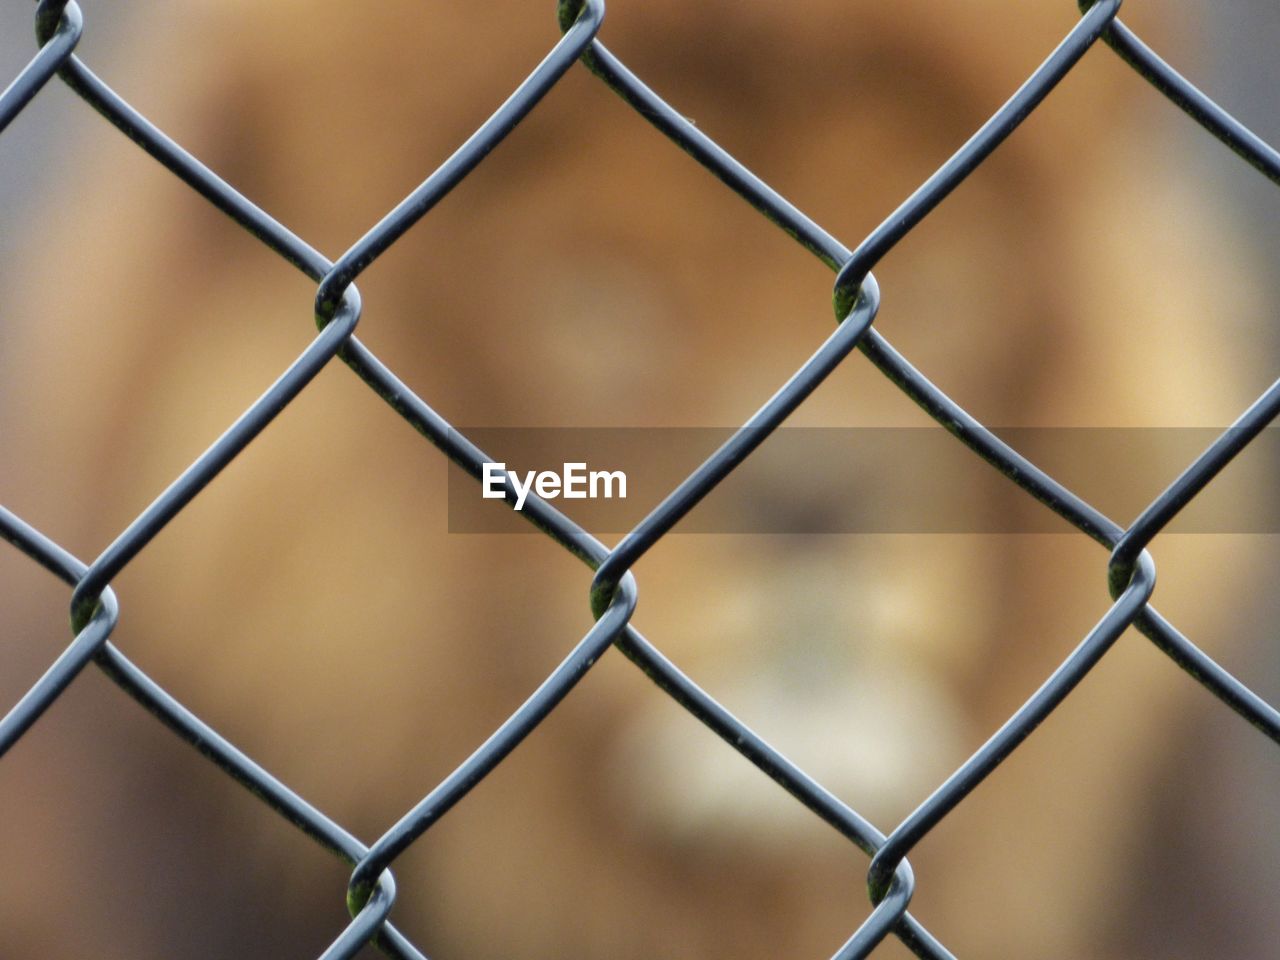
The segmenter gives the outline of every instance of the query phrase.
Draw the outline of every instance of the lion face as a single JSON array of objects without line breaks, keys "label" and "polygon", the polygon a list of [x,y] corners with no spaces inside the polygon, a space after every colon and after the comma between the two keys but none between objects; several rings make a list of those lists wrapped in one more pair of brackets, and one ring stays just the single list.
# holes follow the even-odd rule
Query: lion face
[{"label": "lion face", "polygon": [[[444,459],[336,362],[120,578],[122,650],[282,779],[369,842],[426,793],[497,726],[589,627],[588,569],[543,537],[448,533]],[[831,329],[831,272],[692,162],[584,70],[575,68],[489,158],[359,281],[366,309],[357,335],[433,408],[459,427],[703,427],[741,424],[819,345]],[[829,955],[864,917],[865,859],[610,652],[529,742],[398,862],[397,920],[433,956]],[[1160,131],[1130,122],[1155,95],[1096,51],[989,162],[876,269],[885,300],[875,328],[976,417],[997,427],[1225,424],[1264,385],[1255,356],[1225,346],[1207,368],[1186,350],[1224,283],[1264,315],[1223,222],[1176,163],[1136,171],[1128,158],[1159,143]],[[671,535],[639,564],[638,627],[701,686],[850,805],[889,831],[1022,702],[1107,609],[1104,553],[1081,537],[925,532],[853,535]],[[67,137],[96,160],[56,197],[12,285],[4,376],[8,503],[88,560],[234,419],[309,342],[314,287],[98,121],[88,118]],[[117,53],[106,80],[222,177],[331,257],[347,247],[466,138],[558,38],[553,12],[523,4],[192,4],[149,13],[147,36]],[[1073,23],[1069,6],[675,3],[611,8],[600,37],[662,96],[851,247],[989,117]],[[1160,731],[1198,694],[1135,638],[1126,638],[1098,677],[917,854],[922,917],[960,955],[1105,956],[1108,911],[1125,858],[1115,841],[1176,747]],[[209,886],[209,909],[288,876],[301,905],[272,930],[317,936],[311,906],[341,902],[344,866],[300,872],[269,814],[216,792],[173,799],[162,776],[144,818],[158,830],[199,831],[260,866]],[[817,530],[925,464],[876,461],[808,487],[797,464],[748,465],[725,484],[762,517],[800,510]],[[797,425],[925,427],[930,421],[862,357],[852,356],[795,416]],[[1162,547],[1162,562],[1207,599],[1181,611],[1222,644],[1247,581],[1252,548],[1220,539]],[[242,951],[234,923],[193,945],[183,913],[162,894],[111,934],[138,951]],[[996,483],[962,497],[964,510],[1002,511],[1019,498]],[[127,782],[154,761],[117,743],[107,777]],[[1169,224],[1192,220],[1214,254]],[[1088,834],[1080,844],[1060,840],[1063,818]],[[70,795],[53,802],[70,819],[84,814]],[[1009,35],[974,29],[998,14]]]}]

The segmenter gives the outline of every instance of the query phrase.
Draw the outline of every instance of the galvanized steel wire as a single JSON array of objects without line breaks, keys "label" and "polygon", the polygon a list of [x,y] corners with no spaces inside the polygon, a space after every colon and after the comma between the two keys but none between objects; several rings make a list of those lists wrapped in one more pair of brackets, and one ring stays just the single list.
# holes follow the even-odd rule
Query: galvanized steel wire
[{"label": "galvanized steel wire", "polygon": [[[128,105],[73,54],[85,26],[75,0],[41,0],[35,13],[39,52],[0,96],[0,133],[55,75],[140,147],[221,211],[318,284],[314,311],[319,333],[302,354],[236,422],[88,565],[0,506],[0,531],[11,544],[72,587],[70,606],[74,640],[0,722],[0,756],[19,739],[91,661],[164,724],[297,828],[354,867],[346,895],[352,922],[336,935],[322,960],[351,958],[370,940],[396,959],[424,957],[388,920],[396,895],[391,869],[397,858],[495,768],[561,701],[611,645],[615,646],[675,701],[871,859],[868,876],[871,910],[851,911],[851,938],[833,954],[839,960],[868,957],[890,933],[921,957],[946,958],[952,954],[907,911],[916,884],[907,855],[1063,701],[1126,629],[1133,625],[1197,682],[1270,739],[1280,744],[1280,713],[1206,655],[1150,605],[1156,581],[1150,545],[1170,520],[1280,413],[1280,382],[1272,386],[1125,529],[1009,447],[911,365],[873,326],[881,298],[872,269],[1002,143],[1099,40],[1107,45],[1160,93],[1267,178],[1280,185],[1280,155],[1172,69],[1117,19],[1120,0],[1086,4],[1077,25],[1017,91],[952,157],[852,251],[748,170],[644,84],[600,42],[604,0],[559,0],[561,38],[524,82],[462,146],[348,251],[332,263],[237,191]],[[462,764],[368,847],[293,792],[152,681],[111,643],[120,608],[110,583],[138,554],[336,355],[424,437],[478,480],[489,457],[430,407],[354,336],[362,306],[354,281],[477,166],[578,60],[682,150],[837,273],[833,297],[837,326],[810,358],[733,436],[611,549],[545,501],[530,495],[522,515],[595,571],[588,598],[596,623],[518,710]],[[692,682],[631,624],[637,599],[633,565],[767,438],[855,348],[963,444],[1052,511],[1108,549],[1107,581],[1114,604],[1067,658],[1013,716],[915,811],[886,835],[783,756]]]}]

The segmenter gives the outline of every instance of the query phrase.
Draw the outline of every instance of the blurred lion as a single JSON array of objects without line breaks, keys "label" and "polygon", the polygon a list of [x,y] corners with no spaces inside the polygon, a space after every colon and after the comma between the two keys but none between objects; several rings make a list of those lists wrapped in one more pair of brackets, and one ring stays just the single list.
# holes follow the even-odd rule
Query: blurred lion
[{"label": "blurred lion", "polygon": [[[370,843],[487,737],[589,627],[588,570],[543,537],[447,533],[444,460],[336,361],[116,581],[123,613],[114,641],[172,693],[310,801]],[[356,334],[436,410],[459,426],[720,426],[741,424],[829,333],[831,275],[577,65],[500,147],[359,281],[366,310]],[[1000,426],[1221,426],[1269,382],[1247,341],[1266,309],[1231,226],[1165,144],[1180,118],[1100,44],[1019,131],[876,270],[885,300],[876,325],[914,364],[983,422]],[[866,918],[865,859],[610,652],[531,739],[397,862],[395,921],[431,958],[826,957]],[[640,562],[637,627],[725,706],[887,833],[1019,706],[1107,609],[1105,552],[1079,535],[677,535]],[[313,285],[84,110],[65,158],[6,275],[3,366],[4,502],[88,562],[218,435],[309,342]],[[81,56],[129,101],[223,178],[331,258],[347,248],[472,132],[558,39],[554,5],[518,2],[222,3],[149,8],[123,50],[96,50],[94,28],[109,12],[88,2]],[[6,877],[0,956],[264,957],[317,955],[342,927],[346,871],[88,674],[5,760]],[[851,248],[976,130],[1073,26],[1074,4],[809,2],[802,4],[614,0],[599,36],[640,78]],[[1129,634],[1055,716],[914,852],[917,916],[960,957],[1116,958],[1153,909],[1134,891],[1142,854],[1134,829],[1162,809],[1154,797],[1180,746],[1168,731],[1212,702],[1138,635]],[[1225,536],[1160,539],[1155,605],[1227,664],[1255,548]],[[793,418],[796,424],[925,426],[930,421],[862,358],[852,356]],[[7,561],[22,587],[5,603],[6,643],[27,647],[14,699],[67,639],[31,564]],[[801,509],[832,517],[896,473],[881,461],[846,479],[847,499],[807,496],[803,472],[734,476],[765,513]]]}]

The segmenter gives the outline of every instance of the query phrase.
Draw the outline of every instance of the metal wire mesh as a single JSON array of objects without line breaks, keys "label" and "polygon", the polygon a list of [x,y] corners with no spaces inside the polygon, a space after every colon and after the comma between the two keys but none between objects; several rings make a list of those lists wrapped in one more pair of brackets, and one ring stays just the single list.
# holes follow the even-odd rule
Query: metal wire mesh
[{"label": "metal wire mesh", "polygon": [[[596,39],[604,17],[604,0],[559,0],[561,39],[513,94],[452,156],[348,251],[332,263],[232,188],[123,101],[73,54],[84,25],[77,3],[42,0],[36,14],[40,51],[0,97],[0,132],[55,75],[173,174],[319,285],[314,305],[320,334],[266,392],[91,563],[86,565],[15,515],[0,507],[0,529],[10,543],[71,586],[73,641],[0,723],[0,756],[16,743],[91,661],[159,720],[305,834],[354,866],[346,898],[352,919],[322,956],[327,960],[352,957],[369,941],[398,959],[424,956],[388,919],[396,891],[390,868],[402,854],[514,750],[554,709],[612,644],[683,708],[871,858],[868,879],[872,909],[835,954],[840,960],[869,956],[890,933],[922,958],[953,955],[907,911],[916,882],[906,856],[1069,695],[1128,626],[1135,626],[1194,680],[1272,740],[1280,743],[1280,713],[1208,657],[1151,606],[1156,567],[1147,549],[1158,534],[1280,411],[1280,382],[1272,386],[1125,529],[1021,456],[926,379],[873,328],[880,297],[872,269],[998,147],[1099,39],[1195,122],[1279,185],[1280,155],[1182,78],[1117,19],[1119,0],[1087,4],[1077,25],[1009,100],[877,229],[850,251],[646,87]],[[490,457],[438,415],[353,335],[362,311],[356,279],[475,168],[578,60],[648,121],[762,214],[837,273],[834,291],[836,329],[801,368],[724,444],[611,549],[545,501],[531,495],[522,515],[595,571],[589,598],[596,623],[520,708],[464,762],[368,847],[247,757],[144,674],[110,642],[120,611],[110,584],[138,553],[337,356],[397,413],[477,480]],[[1049,509],[1110,550],[1108,576],[1113,605],[1070,655],[1012,717],[901,824],[885,834],[771,747],[685,676],[630,624],[636,601],[635,563],[781,425],[855,348],[960,442]]]}]

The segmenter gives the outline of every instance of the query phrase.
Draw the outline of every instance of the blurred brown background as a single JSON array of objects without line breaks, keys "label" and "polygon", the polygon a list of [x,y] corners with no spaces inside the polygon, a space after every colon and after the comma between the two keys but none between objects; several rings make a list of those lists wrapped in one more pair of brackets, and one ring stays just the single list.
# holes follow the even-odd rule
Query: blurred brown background
[{"label": "blurred brown background", "polygon": [[[119,645],[162,685],[308,799],[369,842],[450,771],[518,704],[590,625],[586,568],[541,538],[447,534],[444,459],[336,363],[119,577]],[[829,333],[831,274],[576,68],[505,144],[363,278],[362,340],[452,423],[479,426],[730,426],[744,421]],[[1275,378],[1274,188],[1202,133],[1100,46],[1002,149],[876,270],[885,300],[877,326],[913,363],[984,422],[998,426],[1225,426]],[[299,354],[312,334],[312,286],[54,85],[0,137],[0,500],[88,561]],[[828,957],[866,916],[865,860],[610,653],[518,752],[398,861],[396,921],[432,958]],[[1082,536],[670,536],[639,564],[638,627],[724,704],[885,831],[895,825],[1019,705],[1106,610],[1105,553]],[[917,915],[960,957],[1266,958],[1279,935],[1275,747],[1199,689],[1136,634],[1127,636],[1053,718],[914,852]],[[191,3],[88,5],[81,57],[159,126],[310,243],[335,257],[447,157],[557,40],[552,3]],[[0,958],[315,957],[342,927],[347,871],[188,749],[91,670],[0,763]],[[600,37],[658,92],[850,247],[878,223],[1002,103],[1075,22],[1074,4],[806,2],[802,4],[613,2]],[[1270,537],[1195,535],[1157,541],[1159,609],[1272,703],[1279,699]],[[1273,11],[1257,1],[1210,12],[1186,3],[1128,9],[1125,20],[1242,119],[1275,141]],[[0,703],[14,703],[65,643],[67,591],[13,550],[0,551]],[[928,420],[860,357],[851,358],[795,417],[796,424],[912,426]],[[894,463],[874,462],[849,477],[845,499],[806,495],[803,469],[735,474],[763,511],[835,511],[894,478]],[[32,54],[29,8],[0,10],[0,72],[11,77]],[[1267,463],[1243,455],[1258,497],[1272,496]]]}]

